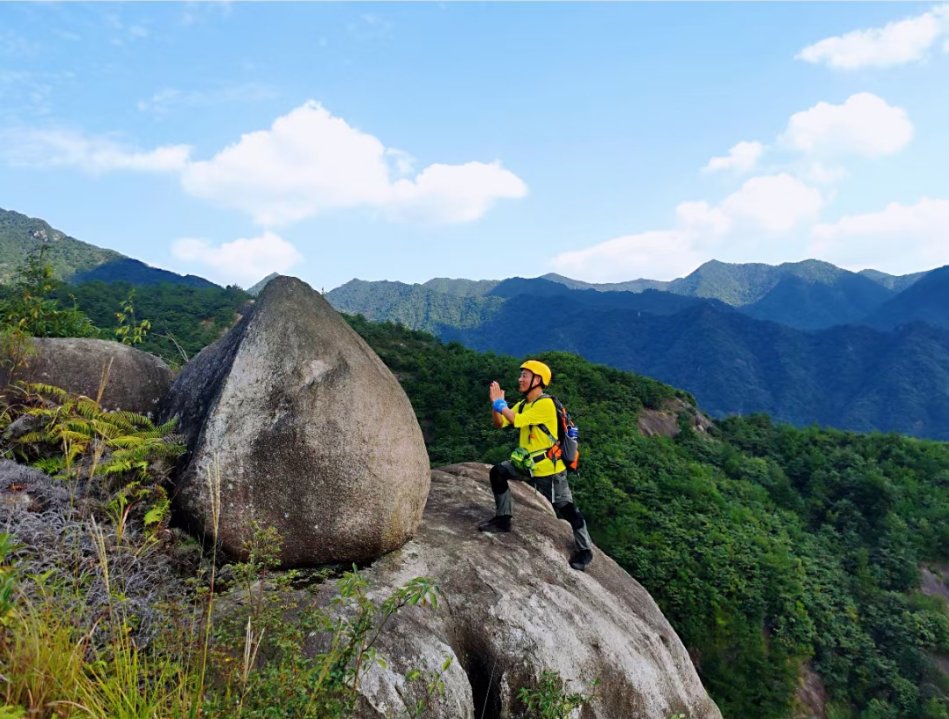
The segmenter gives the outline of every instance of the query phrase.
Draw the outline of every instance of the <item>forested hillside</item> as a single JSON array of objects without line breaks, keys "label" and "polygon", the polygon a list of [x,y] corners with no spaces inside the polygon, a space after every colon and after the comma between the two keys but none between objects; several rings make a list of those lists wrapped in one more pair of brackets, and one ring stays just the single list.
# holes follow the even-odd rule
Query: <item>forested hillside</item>
[{"label": "forested hillside", "polygon": [[912,322],[924,322],[949,329],[949,265],[931,271],[914,284],[879,307],[867,319],[867,324],[877,327],[888,329]]},{"label": "forested hillside", "polygon": [[97,247],[75,239],[53,228],[43,220],[0,208],[0,284],[9,283],[17,270],[31,253],[38,251],[42,247],[46,247],[46,260],[53,269],[56,277],[62,279],[70,277],[77,272],[88,271],[101,264],[121,258],[119,253]]},{"label": "forested hillside", "polygon": [[492,316],[503,304],[503,298],[480,295],[469,286],[463,289],[461,285],[436,281],[434,286],[449,289],[444,292],[421,285],[408,285],[397,282],[366,282],[359,280],[353,280],[327,294],[327,298],[338,311],[359,314],[374,320],[396,322],[412,328],[437,334],[456,328],[475,328]]},{"label": "forested hillside", "polygon": [[152,285],[164,283],[181,284],[198,287],[218,287],[207,280],[193,275],[183,275],[151,267],[140,261],[126,257],[116,251],[105,249],[76,239],[50,226],[46,221],[0,208],[0,284],[9,283],[30,255],[42,251],[46,262],[52,269],[54,278],[74,284],[97,280],[108,282],[127,282],[137,285]]},{"label": "forested hillside", "polygon": [[253,298],[237,287],[222,288],[214,285],[204,287],[181,284],[164,284],[136,286],[126,282],[108,282],[94,281],[75,286],[60,285],[54,295],[65,303],[74,301],[108,337],[117,323],[116,314],[130,295],[137,320],[147,319],[152,325],[140,348],[160,356],[174,366],[181,365],[205,346],[218,339],[238,319],[242,306]]},{"label": "forested hillside", "polygon": [[139,347],[161,357],[174,367],[181,365],[205,346],[219,338],[238,318],[243,305],[253,298],[236,287],[221,288],[213,284],[203,287],[177,283],[137,286],[124,282],[108,283],[97,281],[71,286],[56,278],[44,252],[29,257],[7,284],[0,283],[0,323],[11,317],[31,317],[35,319],[22,329],[39,336],[87,336],[116,340],[116,330],[122,326],[129,331],[145,321],[148,326],[135,338]]},{"label": "forested hillside", "polygon": [[[707,687],[728,718],[784,719],[799,716],[795,693],[802,676],[814,676],[829,698],[825,715],[831,719],[942,718],[949,716],[949,683],[938,662],[949,653],[949,618],[945,601],[920,592],[920,571],[926,567],[932,590],[948,591],[940,581],[949,560],[949,444],[878,434],[861,435],[777,425],[762,415],[725,420],[706,433],[693,428],[694,400],[689,394],[649,378],[591,363],[577,356],[559,352],[540,355],[555,369],[551,391],[565,402],[582,430],[582,469],[572,486],[597,544],[649,590],[684,641]],[[486,386],[497,378],[513,398],[519,358],[475,351],[397,325],[372,323],[358,316],[349,320],[396,374],[413,403],[433,465],[474,460],[493,462],[509,456],[513,437],[491,427]],[[164,286],[137,289],[137,318],[148,319],[197,346],[221,332],[245,295],[234,288],[221,297],[202,289]],[[127,287],[90,283],[75,308],[62,310],[53,295],[32,306],[50,318],[89,328],[80,308],[87,308],[105,328],[114,304],[122,305]],[[642,436],[637,424],[645,409],[678,413],[680,431],[675,438]],[[23,309],[22,282],[0,296],[0,310]],[[494,510],[485,502],[485,517]]]},{"label": "forested hillside", "polygon": [[[738,308],[712,298],[652,289],[636,292],[573,288],[559,278],[504,279],[477,296],[461,296],[422,285],[353,281],[326,294],[337,309],[432,332],[445,341],[457,341],[476,350],[523,354],[554,350],[574,352],[590,360],[652,376],[693,393],[705,411],[720,416],[760,412],[803,427],[813,423],[857,431],[893,431],[935,439],[949,439],[949,310],[944,269],[934,270],[891,299],[893,291],[867,277],[814,261],[779,266],[708,263],[687,278],[692,294],[712,291],[756,302]],[[800,328],[864,315],[872,309],[882,327],[846,323],[811,332]],[[476,285],[455,281],[469,291]]]},{"label": "forested hillside", "polygon": [[[677,438],[644,438],[637,429],[637,417],[644,407],[661,408],[674,397],[689,402],[689,396],[650,379],[598,365],[561,352],[541,355],[555,370],[551,390],[567,404],[582,430],[582,470],[572,484],[597,544],[647,587],[686,643],[705,682],[727,718],[795,717],[795,690],[804,667],[818,674],[829,696],[828,718],[946,717],[948,684],[935,659],[949,650],[949,619],[944,602],[919,593],[919,567],[949,559],[949,448],[945,444],[880,434],[860,435],[776,425],[763,416],[730,419],[718,425],[709,437],[692,429],[684,417]],[[415,407],[434,465],[467,460],[498,461],[510,453],[512,436],[491,428],[486,385],[497,378],[512,398],[518,359],[471,350],[393,325],[374,324],[356,316],[351,322],[400,379]]]}]

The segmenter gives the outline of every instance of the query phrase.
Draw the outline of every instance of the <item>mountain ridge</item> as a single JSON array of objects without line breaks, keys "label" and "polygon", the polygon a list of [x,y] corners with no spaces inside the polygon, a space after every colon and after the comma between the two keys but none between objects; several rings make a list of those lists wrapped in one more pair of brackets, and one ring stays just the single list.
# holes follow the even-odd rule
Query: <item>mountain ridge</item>
[{"label": "mountain ridge", "polygon": [[54,277],[74,285],[96,280],[107,282],[127,282],[138,285],[153,285],[168,283],[197,287],[220,287],[214,283],[195,275],[184,275],[153,267],[115,251],[102,248],[80,240],[52,227],[45,220],[31,217],[15,211],[0,208],[0,284],[8,283],[28,256],[41,248],[46,248],[46,260],[53,269]]},{"label": "mountain ridge", "polygon": [[[761,298],[751,305],[736,306],[714,298],[649,289],[638,292],[600,290],[581,282],[575,290],[553,277],[500,280],[486,295],[464,301],[482,303],[494,298],[499,304],[469,312],[463,324],[440,312],[447,307],[459,314],[462,298],[438,293],[419,284],[353,282],[343,286],[350,292],[343,302],[337,289],[326,296],[340,311],[365,315],[368,319],[395,321],[478,350],[502,352],[522,356],[548,350],[570,351],[597,362],[651,376],[689,391],[715,416],[764,412],[796,425],[819,424],[860,431],[897,431],[925,437],[949,439],[949,415],[940,408],[949,404],[949,376],[940,368],[949,366],[949,328],[936,322],[922,323],[910,313],[904,327],[877,327],[859,324],[867,313],[900,295],[866,276],[816,261],[786,265],[780,272],[763,264],[750,269],[760,281],[755,290],[732,295]],[[691,284],[699,292],[703,281],[722,273],[733,280],[736,275],[722,263],[715,263]],[[525,329],[525,318],[553,317],[546,327]],[[902,292],[919,285],[918,294],[931,297],[924,274]],[[939,294],[931,304],[934,313],[949,306],[938,303]]]}]

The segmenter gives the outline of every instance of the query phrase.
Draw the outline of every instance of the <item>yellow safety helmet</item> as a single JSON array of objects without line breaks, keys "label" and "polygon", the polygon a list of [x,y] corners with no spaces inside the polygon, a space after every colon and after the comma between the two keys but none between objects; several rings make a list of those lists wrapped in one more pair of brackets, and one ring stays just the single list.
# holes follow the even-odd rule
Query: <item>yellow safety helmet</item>
[{"label": "yellow safety helmet", "polygon": [[552,376],[551,369],[545,364],[537,360],[530,359],[520,365],[520,369],[525,369],[540,377],[544,387],[547,387],[550,383]]}]

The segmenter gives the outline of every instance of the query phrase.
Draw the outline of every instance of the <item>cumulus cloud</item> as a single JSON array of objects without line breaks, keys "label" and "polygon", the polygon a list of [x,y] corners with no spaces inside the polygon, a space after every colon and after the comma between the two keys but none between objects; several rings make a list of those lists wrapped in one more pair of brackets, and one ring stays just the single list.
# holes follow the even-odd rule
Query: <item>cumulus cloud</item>
[{"label": "cumulus cloud", "polygon": [[384,145],[373,136],[353,128],[315,103],[307,103],[274,121],[270,129],[244,134],[239,141],[225,148],[210,160],[191,163],[182,174],[183,187],[190,193],[222,205],[249,212],[258,223],[264,225],[286,224],[306,218],[328,208],[383,204],[388,200],[390,187]]},{"label": "cumulus cloud", "polygon": [[738,189],[716,205],[703,201],[682,202],[676,208],[676,226],[670,229],[626,235],[580,250],[569,251],[552,258],[551,265],[555,271],[591,281],[624,281],[647,275],[654,279],[671,279],[688,273],[701,263],[714,257],[744,261],[743,254],[753,250],[760,253],[762,242],[777,242],[803,223],[814,218],[823,205],[822,193],[790,175],[782,174],[750,178]]},{"label": "cumulus cloud", "polygon": [[[247,133],[208,160],[191,160],[192,148],[186,145],[168,145],[145,151],[130,148],[107,137],[96,137],[73,131],[24,129],[0,130],[0,158],[17,165],[74,167],[93,174],[112,171],[179,172],[183,189],[191,195],[247,214],[259,225],[270,228],[289,224],[332,210],[363,207],[396,220],[444,223],[470,222],[483,216],[498,200],[522,198],[528,193],[526,183],[499,162],[472,161],[460,164],[433,163],[417,171],[415,157],[399,148],[387,148],[377,137],[353,127],[312,100],[275,120],[269,129]],[[209,98],[168,92],[155,96],[141,107],[149,110],[205,101]]]},{"label": "cumulus cloud", "polygon": [[312,100],[274,121],[270,129],[246,134],[208,161],[190,163],[181,175],[184,188],[193,195],[249,213],[259,225],[274,226],[295,222],[331,209],[361,207],[376,209],[393,217],[448,222],[466,222],[482,216],[497,199],[523,197],[528,190],[522,180],[498,163],[471,162],[459,165],[431,164],[413,178],[391,179],[390,167],[394,156],[401,171],[409,170],[405,153],[389,151],[378,138],[356,129]]},{"label": "cumulus cloud", "polygon": [[720,205],[721,211],[735,222],[746,221],[768,232],[784,232],[790,230],[805,220],[815,217],[823,205],[823,198],[819,190],[809,186],[800,180],[786,173],[776,175],[756,177],[745,182],[740,189],[726,198]]},{"label": "cumulus cloud", "polygon": [[756,141],[742,141],[731,147],[727,156],[712,157],[702,171],[708,173],[729,170],[748,172],[754,168],[764,151],[764,145]]},{"label": "cumulus cloud", "polygon": [[187,165],[192,149],[186,145],[168,145],[145,151],[130,148],[109,138],[91,137],[74,131],[64,130],[13,129],[0,132],[0,153],[10,164],[46,167],[73,167],[91,174],[97,174],[119,170],[151,172],[178,172]]},{"label": "cumulus cloud", "polygon": [[843,104],[835,105],[821,101],[809,109],[793,114],[781,139],[795,149],[806,153],[824,155],[838,155],[849,153],[869,157],[875,157],[895,153],[907,145],[913,137],[914,128],[904,109],[890,105],[873,93],[863,92],[851,96]]},{"label": "cumulus cloud", "polygon": [[267,230],[260,237],[242,238],[216,245],[204,239],[194,238],[181,238],[172,245],[172,253],[175,258],[192,266],[201,266],[202,274],[223,283],[234,283],[247,287],[269,274],[275,272],[283,274],[303,259],[299,251],[290,243],[274,233]]},{"label": "cumulus cloud", "polygon": [[[802,49],[796,58],[817,64],[824,64],[832,68],[842,70],[854,70],[868,67],[883,68],[921,61],[940,37],[949,36],[949,5],[942,5],[920,15],[889,23],[883,27],[855,30],[839,36],[828,37]],[[945,52],[949,43],[942,45]]]},{"label": "cumulus cloud", "polygon": [[829,185],[837,183],[848,177],[848,172],[841,167],[833,165],[828,165],[819,161],[807,161],[799,169],[797,174],[807,181],[823,185]]},{"label": "cumulus cloud", "polygon": [[461,165],[434,164],[427,167],[413,179],[398,180],[393,186],[389,202],[390,212],[395,216],[405,218],[417,218],[434,222],[457,223],[472,221],[484,215],[497,198],[518,198],[526,195],[526,185],[515,175],[502,167],[500,163],[469,162]]},{"label": "cumulus cloud", "polygon": [[573,277],[602,282],[621,281],[645,277],[652,279],[671,279],[686,274],[707,258],[695,246],[695,239],[691,232],[680,230],[665,230],[647,232],[618,237],[585,249],[565,252],[553,258],[550,263],[553,270]]},{"label": "cumulus cloud", "polygon": [[913,205],[892,203],[879,211],[842,217],[835,222],[818,224],[812,230],[809,250],[812,255],[850,269],[878,268],[885,267],[891,272],[906,273],[949,264],[949,243],[946,238],[949,225],[949,199],[923,198]]}]

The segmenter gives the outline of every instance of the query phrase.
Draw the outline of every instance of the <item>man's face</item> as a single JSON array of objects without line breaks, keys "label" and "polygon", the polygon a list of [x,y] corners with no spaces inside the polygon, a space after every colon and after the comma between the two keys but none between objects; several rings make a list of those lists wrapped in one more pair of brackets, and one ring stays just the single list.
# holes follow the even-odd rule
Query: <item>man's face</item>
[{"label": "man's face", "polygon": [[521,393],[526,393],[529,389],[534,376],[533,373],[526,369],[522,369],[518,379],[518,388]]}]

